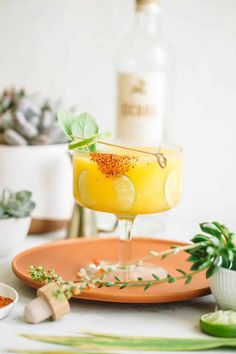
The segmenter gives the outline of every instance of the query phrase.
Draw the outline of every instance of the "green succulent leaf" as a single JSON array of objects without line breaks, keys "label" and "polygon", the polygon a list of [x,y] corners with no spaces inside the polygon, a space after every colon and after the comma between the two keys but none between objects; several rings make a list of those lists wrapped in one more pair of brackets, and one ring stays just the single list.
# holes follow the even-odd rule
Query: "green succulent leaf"
[{"label": "green succulent leaf", "polygon": [[205,261],[199,260],[201,261],[196,262],[191,266],[191,270],[195,271],[196,270],[200,270],[204,269],[208,266],[210,261],[208,259]]},{"label": "green succulent leaf", "polygon": [[230,262],[228,259],[224,258],[222,260],[222,267],[228,269],[233,269],[232,266],[233,262]]},{"label": "green succulent leaf", "polygon": [[11,217],[15,217],[18,218],[30,216],[30,215],[32,211],[35,207],[35,203],[31,200],[32,194],[30,191],[21,191],[14,193],[13,194],[10,190],[4,189],[1,194],[0,197],[0,219]]},{"label": "green succulent leaf", "polygon": [[188,260],[186,261],[190,262],[194,262],[199,261],[199,257],[197,256],[192,255],[186,259]]},{"label": "green succulent leaf", "polygon": [[222,236],[221,231],[218,229],[219,228],[212,223],[209,223],[206,222],[202,223],[200,225],[201,230],[206,233],[216,237],[221,240]]},{"label": "green succulent leaf", "polygon": [[228,238],[230,234],[228,229],[223,225],[216,221],[212,222],[212,224],[214,224],[226,238]]},{"label": "green succulent leaf", "polygon": [[218,269],[218,266],[216,264],[212,264],[207,270],[206,274],[206,278],[210,278],[213,274],[215,274]]},{"label": "green succulent leaf", "polygon": [[205,242],[209,240],[209,237],[205,235],[199,234],[196,235],[190,240],[194,243]]},{"label": "green succulent leaf", "polygon": [[231,267],[232,270],[236,270],[236,256],[235,256],[233,261]]}]

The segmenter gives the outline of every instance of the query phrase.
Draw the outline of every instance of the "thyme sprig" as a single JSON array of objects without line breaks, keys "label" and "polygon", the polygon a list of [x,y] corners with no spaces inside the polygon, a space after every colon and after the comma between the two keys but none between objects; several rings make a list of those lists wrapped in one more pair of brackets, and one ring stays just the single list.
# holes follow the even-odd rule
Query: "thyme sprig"
[{"label": "thyme sprig", "polygon": [[[236,235],[230,231],[227,227],[217,222],[205,222],[200,224],[200,228],[202,232],[196,235],[192,238],[192,244],[180,247],[175,245],[171,246],[171,248],[161,252],[155,251],[150,251],[148,255],[144,257],[128,263],[125,266],[119,263],[115,264],[110,264],[96,259],[78,272],[78,281],[65,281],[53,270],[47,270],[42,266],[30,266],[29,273],[33,280],[43,283],[54,281],[58,283],[58,288],[54,295],[58,297],[63,294],[69,299],[73,296],[79,295],[82,291],[94,288],[110,287],[115,286],[121,289],[132,286],[137,286],[142,287],[146,292],[151,286],[166,282],[170,284],[180,280],[185,280],[185,284],[190,283],[195,275],[206,270],[206,277],[209,278],[216,272],[219,267],[236,270]],[[140,266],[147,260],[157,257],[165,258],[170,255],[174,255],[180,252],[185,252],[189,255],[187,261],[192,264],[189,271],[181,269],[175,269],[179,275],[167,274],[165,278],[161,278],[156,274],[152,274],[152,279],[143,279],[139,277],[135,280],[129,281],[120,278],[117,274],[124,269],[131,270]],[[109,275],[110,281],[105,280]]]}]

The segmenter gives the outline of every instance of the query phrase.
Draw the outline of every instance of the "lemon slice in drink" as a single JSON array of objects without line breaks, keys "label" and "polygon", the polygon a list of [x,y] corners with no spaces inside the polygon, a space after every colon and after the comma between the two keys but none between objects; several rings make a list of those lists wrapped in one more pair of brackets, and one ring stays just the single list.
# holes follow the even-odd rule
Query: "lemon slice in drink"
[{"label": "lemon slice in drink", "polygon": [[203,332],[210,335],[220,337],[236,337],[236,312],[234,311],[228,310],[226,311],[220,310],[215,312],[206,314],[201,317],[200,322],[200,327]]},{"label": "lemon slice in drink", "polygon": [[180,181],[179,172],[176,170],[174,170],[170,172],[170,173],[167,177],[165,184],[165,197],[168,207],[171,208],[175,206],[178,203],[180,195]]},{"label": "lemon slice in drink", "polygon": [[80,173],[78,181],[78,186],[79,194],[81,201],[84,205],[86,205],[90,204],[90,199],[88,193],[88,171],[86,170],[84,170]]},{"label": "lemon slice in drink", "polygon": [[135,188],[133,183],[130,178],[124,175],[121,176],[116,178],[115,178],[113,182],[117,197],[117,200],[119,205],[119,209],[122,211],[127,211],[133,206],[135,199]]}]

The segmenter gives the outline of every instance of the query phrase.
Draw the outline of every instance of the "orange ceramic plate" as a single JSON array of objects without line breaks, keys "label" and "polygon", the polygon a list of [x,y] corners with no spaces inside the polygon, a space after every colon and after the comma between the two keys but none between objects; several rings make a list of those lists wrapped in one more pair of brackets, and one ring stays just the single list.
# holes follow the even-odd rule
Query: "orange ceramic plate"
[{"label": "orange ceramic plate", "polygon": [[[28,285],[34,288],[38,288],[41,284],[33,281],[26,271],[30,265],[42,265],[47,269],[53,269],[66,280],[72,280],[76,279],[76,273],[81,267],[90,262],[95,257],[104,260],[116,262],[118,258],[119,243],[117,238],[99,238],[89,239],[84,238],[54,242],[29,249],[21,253],[14,258],[12,266],[14,272],[18,278]],[[186,300],[209,294],[210,292],[209,286],[204,273],[200,273],[195,276],[190,284],[185,285],[183,280],[170,284],[158,284],[145,291],[140,287],[129,287],[121,290],[115,287],[96,289],[91,289],[84,292],[79,298],[84,299],[101,301],[131,303],[158,303],[180,301]],[[132,239],[132,255],[134,259],[147,255],[149,250],[163,251],[173,245],[185,245],[184,243],[166,240],[160,240],[148,238],[137,238]],[[152,264],[165,268],[170,274],[177,275],[176,268],[180,268],[186,271],[189,270],[190,265],[186,260],[188,255],[182,252],[176,255],[172,255],[163,260],[153,257]]]}]

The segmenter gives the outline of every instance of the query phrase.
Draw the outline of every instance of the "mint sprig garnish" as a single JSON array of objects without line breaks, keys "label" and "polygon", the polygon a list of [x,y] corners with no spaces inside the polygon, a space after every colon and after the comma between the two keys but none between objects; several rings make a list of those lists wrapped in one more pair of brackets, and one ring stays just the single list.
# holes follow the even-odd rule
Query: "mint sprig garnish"
[{"label": "mint sprig garnish", "polygon": [[107,133],[99,133],[99,129],[96,121],[94,117],[90,114],[86,112],[79,115],[75,115],[69,111],[60,111],[57,116],[59,124],[64,132],[70,140],[69,147],[70,150],[75,149],[81,149],[91,151],[96,151],[96,143],[102,138],[109,137],[111,133],[105,132]]}]

